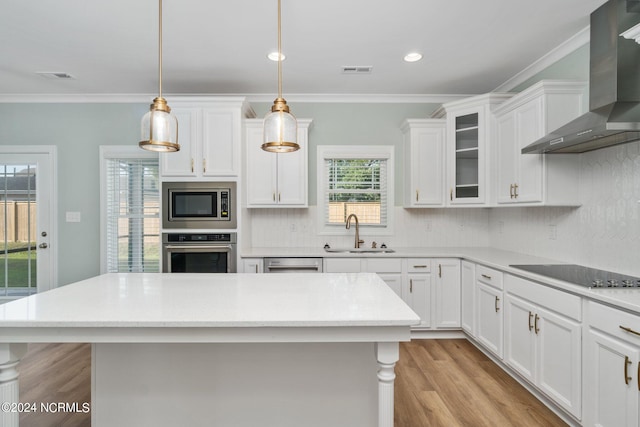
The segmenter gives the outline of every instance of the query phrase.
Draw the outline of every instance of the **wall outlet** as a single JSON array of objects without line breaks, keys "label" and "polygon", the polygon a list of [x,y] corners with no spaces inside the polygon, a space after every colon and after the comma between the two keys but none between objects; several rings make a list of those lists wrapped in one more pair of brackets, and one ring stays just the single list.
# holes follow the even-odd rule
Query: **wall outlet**
[{"label": "wall outlet", "polygon": [[557,226],[555,225],[549,225],[549,239],[552,240],[556,240],[557,238]]}]

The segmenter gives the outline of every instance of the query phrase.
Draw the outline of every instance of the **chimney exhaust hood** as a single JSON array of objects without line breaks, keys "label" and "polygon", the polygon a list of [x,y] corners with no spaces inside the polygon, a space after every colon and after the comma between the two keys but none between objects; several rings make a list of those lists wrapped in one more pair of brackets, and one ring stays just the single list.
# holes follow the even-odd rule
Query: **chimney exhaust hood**
[{"label": "chimney exhaust hood", "polygon": [[622,37],[621,34],[640,23],[640,0],[610,0],[591,14],[590,39],[590,66],[589,97],[590,111],[522,149],[522,153],[580,153],[619,144],[640,140],[640,45],[635,40]]}]

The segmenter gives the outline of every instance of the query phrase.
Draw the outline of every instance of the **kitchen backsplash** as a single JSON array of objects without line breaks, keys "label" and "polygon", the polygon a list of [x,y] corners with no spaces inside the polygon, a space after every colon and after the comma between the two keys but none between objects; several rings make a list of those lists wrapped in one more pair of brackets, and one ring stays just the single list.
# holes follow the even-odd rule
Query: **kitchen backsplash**
[{"label": "kitchen backsplash", "polygon": [[581,208],[493,208],[489,215],[490,246],[498,248],[527,253],[627,274],[640,275],[640,141],[581,154]]},{"label": "kitchen backsplash", "polygon": [[[371,236],[361,229],[361,238],[365,240],[365,246],[370,247],[372,241],[376,241],[379,245],[384,242],[390,247],[457,246],[488,246],[488,209],[406,209],[396,206],[394,210],[395,233],[390,236]],[[317,206],[311,206],[307,209],[254,209],[250,211],[251,247],[322,247],[326,242],[335,247],[351,246],[354,242],[354,231],[350,230],[346,236],[317,235]]]},{"label": "kitchen backsplash", "polygon": [[[370,236],[364,231],[360,232],[367,247],[374,240],[392,247],[455,246],[488,246],[640,276],[640,142],[636,142],[581,154],[581,208],[551,207],[525,207],[422,209],[395,208],[395,233],[391,236]],[[316,222],[317,206],[312,206],[307,209],[253,209],[245,218],[250,222],[252,247],[322,247],[326,242],[335,247],[353,245],[353,234],[338,236],[317,235]]]}]

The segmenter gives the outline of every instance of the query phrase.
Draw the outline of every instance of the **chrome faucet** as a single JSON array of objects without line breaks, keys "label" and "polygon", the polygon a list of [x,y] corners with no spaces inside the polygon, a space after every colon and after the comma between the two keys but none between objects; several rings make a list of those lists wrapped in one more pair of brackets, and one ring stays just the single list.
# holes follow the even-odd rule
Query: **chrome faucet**
[{"label": "chrome faucet", "polygon": [[346,229],[350,229],[351,219],[353,218],[355,221],[355,243],[354,247],[357,249],[360,248],[360,244],[364,243],[364,240],[361,240],[359,236],[359,222],[357,216],[354,214],[350,214],[347,219],[346,224]]}]

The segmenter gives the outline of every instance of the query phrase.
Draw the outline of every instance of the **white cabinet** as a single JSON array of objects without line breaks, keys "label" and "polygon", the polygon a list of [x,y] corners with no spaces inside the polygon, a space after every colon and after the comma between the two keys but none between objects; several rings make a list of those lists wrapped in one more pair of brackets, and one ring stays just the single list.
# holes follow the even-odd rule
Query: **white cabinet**
[{"label": "white cabinet", "polygon": [[247,273],[263,273],[264,269],[263,258],[242,258],[242,272]]},{"label": "white cabinet", "polygon": [[253,119],[245,121],[246,183],[247,207],[308,207],[308,131],[311,125],[311,120],[305,119],[298,119],[298,142],[300,149],[291,153],[273,153],[262,150],[263,119]]},{"label": "white cabinet", "polygon": [[377,273],[394,292],[401,298],[403,297],[402,290],[402,259],[398,258],[386,258],[382,259],[372,258],[364,258],[361,265],[362,271],[368,272]]},{"label": "white cabinet", "polygon": [[237,177],[240,172],[240,149],[242,138],[242,122],[245,117],[254,117],[253,111],[243,98],[232,97],[224,99],[214,99],[210,100],[186,99],[172,101],[172,111],[178,119],[178,139],[181,149],[176,153],[160,153],[160,174],[163,179],[198,180],[208,180],[218,177]]},{"label": "white cabinet", "polygon": [[444,328],[459,328],[461,323],[461,300],[460,259],[435,259],[433,263],[434,275],[434,300],[436,317],[434,326],[439,329]]},{"label": "white cabinet", "polygon": [[404,141],[404,208],[444,206],[444,178],[446,121],[442,119],[411,119],[404,121],[401,127]]},{"label": "white cabinet", "polygon": [[421,321],[418,328],[430,328],[434,325],[433,316],[434,311],[433,302],[432,277],[431,271],[432,265],[432,260],[425,258],[409,258],[407,261],[407,278],[406,287],[407,291],[404,298],[405,302],[420,316]]},{"label": "white cabinet", "polygon": [[447,129],[446,157],[447,165],[447,200],[450,205],[459,205],[463,204],[482,205],[489,203],[490,199],[489,173],[490,167],[490,142],[493,136],[492,127],[493,118],[492,113],[496,106],[510,98],[513,94],[498,94],[490,93],[444,104],[440,111],[446,113]]},{"label": "white cabinet", "polygon": [[581,415],[581,337],[582,301],[580,297],[570,294],[511,275],[505,275],[504,281],[505,295],[505,345],[504,358],[506,363],[565,410],[579,419]]},{"label": "white cabinet", "polygon": [[323,258],[323,272],[328,273],[358,273],[362,271],[362,262],[360,258]]},{"label": "white cabinet", "polygon": [[577,117],[583,112],[585,83],[575,82],[550,81],[543,80],[506,101],[495,110],[495,124],[496,130],[495,147],[496,195],[497,203],[504,204],[521,203],[555,205],[579,205],[578,189],[579,157],[571,154],[556,154],[549,156],[538,154],[521,154],[521,149]]},{"label": "white cabinet", "polygon": [[476,308],[477,312],[476,335],[477,341],[501,359],[503,356],[503,347],[504,339],[503,332],[504,328],[503,305],[503,273],[499,271],[480,265],[476,265]]},{"label": "white cabinet", "polygon": [[640,423],[640,317],[632,314],[590,301],[586,305],[586,321],[584,351],[584,426],[619,427],[637,427]]},{"label": "white cabinet", "polygon": [[475,264],[464,259],[461,263],[461,326],[463,330],[473,337],[476,337],[476,324],[475,317],[476,309],[475,304],[476,296],[475,275]]}]

